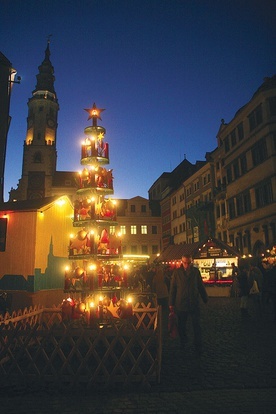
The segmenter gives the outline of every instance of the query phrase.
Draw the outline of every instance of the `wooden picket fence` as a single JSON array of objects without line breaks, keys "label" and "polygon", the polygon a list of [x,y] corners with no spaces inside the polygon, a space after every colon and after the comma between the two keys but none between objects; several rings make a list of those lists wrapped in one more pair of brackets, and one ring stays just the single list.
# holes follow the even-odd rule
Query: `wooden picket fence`
[{"label": "wooden picket fence", "polygon": [[161,319],[161,309],[157,307],[152,307],[151,303],[135,303],[133,310],[133,318],[125,320],[112,318],[106,323],[95,323],[91,327],[79,320],[67,322],[63,321],[60,307],[50,308],[35,307],[0,317],[0,383],[13,385],[22,383],[39,386],[52,385],[56,388],[70,388],[95,389],[123,387],[127,387],[134,384],[149,388],[152,384],[160,381],[161,360],[162,356]]}]

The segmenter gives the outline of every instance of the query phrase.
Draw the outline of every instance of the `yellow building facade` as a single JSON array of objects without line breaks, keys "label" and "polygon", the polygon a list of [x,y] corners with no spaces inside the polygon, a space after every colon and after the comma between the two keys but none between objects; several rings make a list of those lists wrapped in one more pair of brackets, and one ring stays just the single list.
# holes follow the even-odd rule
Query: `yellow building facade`
[{"label": "yellow building facade", "polygon": [[[55,288],[63,287],[64,279],[64,268],[63,264],[68,258],[68,246],[70,233],[72,229],[72,220],[73,210],[71,202],[67,196],[60,197],[50,197],[42,199],[20,201],[15,203],[9,202],[0,204],[0,213],[1,229],[0,238],[1,242],[0,261],[0,289],[7,289],[13,285],[13,280],[16,279],[19,285],[14,283],[15,288],[19,286],[23,287],[26,280],[26,289],[32,291],[36,290],[35,286],[45,288]],[[33,283],[29,281],[37,277],[41,279],[37,284],[35,279]],[[47,274],[49,278],[47,281]]]}]

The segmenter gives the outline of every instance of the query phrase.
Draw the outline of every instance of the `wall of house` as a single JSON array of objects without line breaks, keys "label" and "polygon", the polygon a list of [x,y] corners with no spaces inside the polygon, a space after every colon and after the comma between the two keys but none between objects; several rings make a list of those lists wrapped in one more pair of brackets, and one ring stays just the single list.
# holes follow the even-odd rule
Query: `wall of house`
[{"label": "wall of house", "polygon": [[23,275],[26,279],[29,274],[33,274],[35,259],[35,243],[36,221],[36,212],[21,212],[15,211],[10,213],[6,216],[8,220],[7,224],[6,245],[5,252],[0,252],[0,277],[6,274]]},{"label": "wall of house", "polygon": [[69,237],[73,230],[72,218],[73,214],[73,210],[70,203],[66,201],[64,204],[54,203],[48,210],[47,207],[40,212],[37,213],[37,226],[35,252],[35,264],[34,268],[41,269],[41,273],[46,271],[47,263],[50,243],[52,249],[52,253],[54,256],[67,258],[68,256]]},{"label": "wall of house", "polygon": [[49,255],[59,258],[60,268],[56,264],[53,271],[60,274],[60,278],[64,273],[64,262],[68,257],[69,236],[72,229],[72,216],[73,212],[72,207],[66,197],[62,203],[54,203],[46,205],[39,211],[13,211],[8,214],[8,220],[6,240],[6,248],[4,252],[0,252],[0,280],[5,275],[22,276],[27,280],[29,276],[33,276],[40,273],[45,274],[47,278],[52,278],[56,276],[49,275]]}]

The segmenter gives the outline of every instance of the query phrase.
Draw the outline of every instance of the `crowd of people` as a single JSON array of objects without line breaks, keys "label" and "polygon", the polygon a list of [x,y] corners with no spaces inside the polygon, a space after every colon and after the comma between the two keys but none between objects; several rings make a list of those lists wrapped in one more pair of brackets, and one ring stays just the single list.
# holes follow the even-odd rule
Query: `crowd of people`
[{"label": "crowd of people", "polygon": [[[199,269],[193,265],[191,256],[188,255],[181,258],[181,266],[171,271],[158,264],[147,273],[147,278],[146,285],[151,291],[156,293],[157,302],[162,308],[162,313],[165,313],[165,319],[170,326],[170,321],[177,321],[177,328],[181,346],[184,348],[187,341],[187,321],[189,317],[192,322],[194,346],[196,352],[200,353],[202,349],[202,344],[200,320],[200,301],[208,303],[208,296]],[[269,259],[264,259],[259,263],[251,263],[247,265],[241,264],[237,266],[232,262],[232,272],[233,286],[232,295],[240,298],[240,309],[242,317],[250,316],[249,309],[256,315],[263,317],[268,308],[273,309],[273,314],[274,322],[276,322],[276,262]]]},{"label": "crowd of people", "polygon": [[275,260],[269,259],[263,259],[261,263],[257,264],[242,265],[238,267],[232,263],[232,268],[233,286],[235,286],[235,294],[240,297],[240,308],[242,316],[249,316],[249,312],[248,310],[250,301],[252,301],[254,312],[261,317],[262,317],[267,307],[272,306],[275,323],[276,321],[276,265]]}]

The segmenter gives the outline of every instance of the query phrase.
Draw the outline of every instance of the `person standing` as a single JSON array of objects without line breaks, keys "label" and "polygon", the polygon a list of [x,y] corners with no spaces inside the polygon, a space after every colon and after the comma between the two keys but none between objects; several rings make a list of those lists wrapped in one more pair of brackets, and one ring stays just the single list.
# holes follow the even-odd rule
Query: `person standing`
[{"label": "person standing", "polygon": [[208,297],[200,272],[192,263],[192,259],[190,255],[184,255],[181,260],[181,266],[173,272],[170,288],[169,301],[169,306],[170,312],[174,312],[177,314],[178,322],[178,328],[181,346],[185,346],[187,339],[187,322],[189,316],[191,318],[193,327],[195,351],[200,354],[202,350],[202,341],[200,317],[200,296],[204,303],[207,303]]},{"label": "person standing", "polygon": [[262,297],[263,311],[267,310],[268,306],[272,304],[272,310],[273,314],[274,322],[276,322],[276,265],[274,260],[268,259],[263,259],[262,263],[263,285]]},{"label": "person standing", "polygon": [[163,269],[161,264],[157,264],[156,267],[155,273],[152,282],[152,288],[153,292],[155,292],[157,297],[157,301],[158,305],[162,306],[162,311],[163,311],[168,308],[168,300],[169,294],[167,285],[165,281],[165,277]]},{"label": "person standing", "polygon": [[161,307],[162,325],[162,329],[165,334],[167,333],[168,318],[169,314],[168,309],[169,311],[168,305],[169,293],[167,285],[165,280],[165,276],[164,272],[163,267],[160,263],[158,263],[155,268],[155,272],[154,276],[152,280],[152,291],[157,294],[156,295],[157,299],[157,304]]},{"label": "person standing", "polygon": [[[263,276],[261,270],[256,266],[252,264],[250,264],[249,269],[248,279],[249,289],[249,296],[252,298],[253,302],[253,307],[258,315],[262,317],[262,294],[263,280]],[[252,288],[255,287],[254,283],[256,283],[256,290],[254,294],[252,294]]]},{"label": "person standing", "polygon": [[239,295],[238,280],[239,270],[237,266],[236,266],[234,262],[231,263],[232,271],[232,296],[234,297],[238,297]]},{"label": "person standing", "polygon": [[238,280],[240,296],[240,307],[241,315],[243,316],[247,316],[248,314],[248,303],[249,287],[248,276],[246,268],[242,266],[242,267],[239,268]]}]

